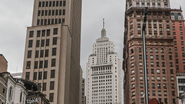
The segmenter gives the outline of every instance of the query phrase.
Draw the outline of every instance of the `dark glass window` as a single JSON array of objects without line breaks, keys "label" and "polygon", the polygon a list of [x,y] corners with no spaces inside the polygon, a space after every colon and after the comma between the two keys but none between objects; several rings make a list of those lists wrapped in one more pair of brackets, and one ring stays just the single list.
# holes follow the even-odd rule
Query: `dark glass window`
[{"label": "dark glass window", "polygon": [[173,74],[173,69],[170,69],[171,74]]},{"label": "dark glass window", "polygon": [[37,25],[41,24],[40,23],[40,19],[37,20]]},{"label": "dark glass window", "polygon": [[45,50],[45,57],[48,57],[49,55],[49,50],[47,50],[49,49]]},{"label": "dark glass window", "polygon": [[182,53],[182,56],[185,57],[185,53]]},{"label": "dark glass window", "polygon": [[65,23],[65,18],[63,18],[62,21],[62,23]]},{"label": "dark glass window", "polygon": [[46,46],[49,46],[49,39],[46,39]]},{"label": "dark glass window", "polygon": [[181,45],[184,45],[184,43],[185,42],[181,41]]},{"label": "dark glass window", "polygon": [[49,2],[49,7],[51,7],[52,3],[52,1]]},{"label": "dark glass window", "polygon": [[32,47],[33,41],[34,40],[29,40],[28,46],[29,48]]},{"label": "dark glass window", "polygon": [[38,61],[35,61],[34,68],[35,69],[39,68],[38,67]]},{"label": "dark glass window", "polygon": [[58,15],[58,10],[56,10],[56,15]]},{"label": "dark glass window", "polygon": [[43,83],[43,89],[41,90],[46,91],[46,85],[47,87],[46,83]]},{"label": "dark glass window", "polygon": [[45,30],[42,30],[42,37],[46,36],[45,35]]},{"label": "dark glass window", "polygon": [[52,56],[55,56],[56,54],[56,48],[52,48]]},{"label": "dark glass window", "polygon": [[40,40],[37,40],[36,43],[36,47],[39,47],[40,45]]},{"label": "dark glass window", "polygon": [[48,29],[47,32],[47,36],[50,36],[50,29]]},{"label": "dark glass window", "polygon": [[39,74],[38,79],[41,80],[42,78],[42,72],[39,72]]},{"label": "dark glass window", "polygon": [[50,81],[50,90],[54,90],[54,86],[55,82],[54,81]]},{"label": "dark glass window", "polygon": [[39,2],[39,7],[41,7],[41,2]]},{"label": "dark glass window", "polygon": [[47,23],[47,19],[45,19],[44,24],[45,26]]},{"label": "dark glass window", "polygon": [[[42,14],[40,15],[44,16],[44,10],[42,10]],[[41,19],[41,21],[42,21],[42,20]],[[41,24],[42,24],[42,23],[41,22]]]},{"label": "dark glass window", "polygon": [[39,29],[37,32],[37,37],[41,37],[40,36],[41,31]]},{"label": "dark glass window", "polygon": [[49,10],[49,17],[51,14],[51,10]]},{"label": "dark glass window", "polygon": [[172,60],[172,55],[171,56],[170,54],[169,59]]},{"label": "dark glass window", "polygon": [[32,54],[32,50],[29,50],[27,56],[27,58],[31,58]]},{"label": "dark glass window", "polygon": [[54,17],[55,11],[55,10],[52,10],[52,14]]},{"label": "dark glass window", "polygon": [[62,14],[62,10],[59,10],[59,15],[61,15]]},{"label": "dark glass window", "polygon": [[45,2],[43,0],[42,5],[43,8],[45,6]]},{"label": "dark glass window", "polygon": [[34,72],[34,75],[33,80],[37,80],[37,72]]},{"label": "dark glass window", "polygon": [[47,71],[44,71],[44,74],[43,79],[47,79]]},{"label": "dark glass window", "polygon": [[27,61],[26,69],[30,69],[31,65],[31,61]]},{"label": "dark glass window", "polygon": [[30,73],[31,72],[26,72],[26,77],[25,75],[27,81],[28,79],[29,81]]},{"label": "dark glass window", "polygon": [[176,70],[179,70],[179,66],[177,64],[176,66]]},{"label": "dark glass window", "polygon": [[53,1],[53,7],[55,7],[55,1]]},{"label": "dark glass window", "polygon": [[39,56],[39,51],[37,49],[35,53],[35,58],[38,58]]},{"label": "dark glass window", "polygon": [[40,61],[39,66],[39,68],[43,68],[43,61]]},{"label": "dark glass window", "polygon": [[41,50],[40,55],[40,57],[43,57],[44,55],[44,50]]},{"label": "dark glass window", "polygon": [[63,15],[65,15],[65,9],[63,9]]},{"label": "dark glass window", "polygon": [[43,38],[41,41],[41,47],[44,47],[45,41]]},{"label": "dark glass window", "polygon": [[50,93],[49,96],[49,101],[52,102],[53,102],[54,94],[55,93]]},{"label": "dark glass window", "polygon": [[55,67],[56,61],[56,59],[52,59],[51,63],[51,67]]},{"label": "dark glass window", "polygon": [[55,70],[51,70],[51,74],[50,78],[55,78]]},{"label": "dark glass window", "polygon": [[48,7],[48,1],[46,1],[46,7]]},{"label": "dark glass window", "polygon": [[[50,26],[50,19],[48,19],[48,23]],[[47,36],[48,36],[48,35],[47,34]]]},{"label": "dark glass window", "polygon": [[33,37],[34,33],[34,31],[30,31],[29,36],[30,38]]},{"label": "dark glass window", "polygon": [[53,37],[53,45],[57,45],[57,37]]},{"label": "dark glass window", "polygon": [[66,1],[63,1],[63,6],[66,6]]},{"label": "dark glass window", "polygon": [[54,19],[52,19],[52,24],[54,24]]},{"label": "dark glass window", "polygon": [[58,28],[54,28],[53,31],[54,36],[55,35],[58,34]]},{"label": "dark glass window", "polygon": [[175,53],[175,57],[178,57],[178,53]]},{"label": "dark glass window", "polygon": [[58,6],[59,5],[59,1],[56,1],[56,6]]},{"label": "dark glass window", "polygon": [[48,60],[45,60],[44,67],[44,68],[48,68]]},{"label": "dark glass window", "polygon": [[60,6],[62,6],[62,1],[60,1]]},{"label": "dark glass window", "polygon": [[58,22],[56,18],[55,20],[55,24],[59,23]]}]

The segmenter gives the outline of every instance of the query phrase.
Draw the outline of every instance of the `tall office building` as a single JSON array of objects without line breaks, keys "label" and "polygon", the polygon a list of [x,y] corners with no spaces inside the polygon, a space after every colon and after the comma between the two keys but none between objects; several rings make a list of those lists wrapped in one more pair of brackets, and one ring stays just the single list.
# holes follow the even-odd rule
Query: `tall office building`
[{"label": "tall office building", "polygon": [[[177,83],[178,96],[181,97],[181,94],[183,94],[185,90],[185,84],[184,86],[185,80],[185,52],[183,51],[185,51],[184,47],[185,39],[184,33],[185,35],[185,28],[184,19],[182,14],[182,10],[180,9],[175,9],[171,11],[172,26],[173,30],[172,28],[173,35],[175,56],[176,69],[176,73]],[[179,104],[181,104],[182,103],[180,99],[179,100]]]},{"label": "tall office building", "polygon": [[156,98],[159,102],[163,102],[163,104],[178,104],[177,98],[177,89],[175,63],[175,59],[173,41],[172,26],[171,13],[170,4],[169,0],[127,0],[125,16],[125,21],[124,44],[124,51],[123,55],[124,59],[123,65],[123,69],[125,73],[124,84],[124,94],[125,104],[145,104],[145,98],[144,100],[145,91],[143,59],[143,52],[142,35],[143,13],[146,6],[148,11],[147,17],[146,28],[145,32],[146,34],[147,61],[148,89],[149,99]]},{"label": "tall office building", "polygon": [[27,33],[26,40],[24,61],[23,72],[23,78],[37,82],[41,87],[39,88],[46,96],[50,100],[51,104],[77,104],[80,102],[78,97],[80,94],[79,90],[81,85],[80,80],[80,49],[81,27],[81,14],[82,0],[34,0],[34,6],[33,15],[32,26],[27,28]]},{"label": "tall office building", "polygon": [[101,38],[99,38],[95,41],[97,42],[93,44],[93,53],[89,56],[88,61],[88,62],[86,65],[86,103],[89,104],[122,104],[122,97],[121,78],[121,63],[117,53],[114,52],[114,46],[113,42],[109,41],[109,38],[106,37],[106,30],[103,28],[101,32]]}]

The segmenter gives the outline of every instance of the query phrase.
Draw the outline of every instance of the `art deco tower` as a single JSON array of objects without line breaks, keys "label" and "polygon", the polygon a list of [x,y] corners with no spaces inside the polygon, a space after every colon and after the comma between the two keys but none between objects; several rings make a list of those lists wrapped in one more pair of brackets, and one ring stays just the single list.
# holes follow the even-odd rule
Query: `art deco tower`
[{"label": "art deco tower", "polygon": [[149,99],[155,98],[156,99],[164,104],[178,104],[177,98],[176,77],[174,50],[172,32],[172,28],[171,13],[170,4],[169,0],[127,0],[126,6],[125,19],[124,45],[124,51],[123,55],[124,59],[123,65],[123,69],[125,73],[124,84],[124,90],[125,88],[124,94],[125,104],[145,104],[144,93],[145,95],[144,77],[143,54],[142,35],[143,13],[145,7],[148,7],[147,21],[146,25],[146,29],[145,34],[146,32],[147,63],[148,87],[149,95]]},{"label": "art deco tower", "polygon": [[81,27],[81,10],[82,0],[34,0],[34,8],[33,15],[32,26],[27,28],[27,32],[26,41],[24,61],[23,72],[23,78],[37,82],[41,86],[40,89],[46,96],[51,102],[51,104],[79,104],[79,96],[81,92],[79,92],[80,86],[80,49]]},{"label": "art deco tower", "polygon": [[122,97],[121,78],[121,63],[117,53],[114,52],[114,46],[113,42],[109,41],[109,38],[106,37],[106,30],[103,28],[101,32],[101,38],[99,38],[95,41],[97,42],[93,44],[93,53],[89,56],[88,61],[86,68],[86,103],[89,104],[122,104]]}]

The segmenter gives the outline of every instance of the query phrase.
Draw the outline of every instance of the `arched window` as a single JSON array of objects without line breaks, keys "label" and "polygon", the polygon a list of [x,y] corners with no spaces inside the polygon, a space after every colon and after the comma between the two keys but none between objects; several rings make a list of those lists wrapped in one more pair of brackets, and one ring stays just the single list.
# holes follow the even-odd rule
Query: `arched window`
[{"label": "arched window", "polygon": [[131,49],[131,54],[135,52],[133,51],[135,50]]},{"label": "arched window", "polygon": [[12,99],[13,92],[13,88],[11,87],[10,86],[9,91],[8,100],[11,101]]}]

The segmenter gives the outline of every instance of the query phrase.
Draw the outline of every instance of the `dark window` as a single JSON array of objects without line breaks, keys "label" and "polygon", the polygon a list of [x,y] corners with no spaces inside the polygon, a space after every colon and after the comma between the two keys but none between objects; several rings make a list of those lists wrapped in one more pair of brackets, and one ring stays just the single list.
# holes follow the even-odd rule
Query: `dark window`
[{"label": "dark window", "polygon": [[37,80],[37,72],[34,72],[34,75],[33,80]]},{"label": "dark window", "polygon": [[44,68],[48,68],[48,60],[45,60],[44,67]]},{"label": "dark window", "polygon": [[52,14],[54,17],[55,11],[55,10],[52,10]]},{"label": "dark window", "polygon": [[5,94],[5,89],[3,87],[3,94]]},{"label": "dark window", "polygon": [[37,40],[36,43],[36,47],[39,47],[40,45],[40,40]]},{"label": "dark window", "polygon": [[46,46],[49,46],[49,39],[46,39]]},{"label": "dark window", "polygon": [[53,1],[53,7],[55,7],[55,1]]},{"label": "dark window", "polygon": [[174,45],[176,45],[176,41],[174,41]]},{"label": "dark window", "polygon": [[26,69],[30,69],[31,63],[31,61],[27,61]]},{"label": "dark window", "polygon": [[167,103],[167,98],[165,98],[165,103]]},{"label": "dark window", "polygon": [[165,74],[165,69],[162,69],[163,74]]},{"label": "dark window", "polygon": [[48,19],[48,23],[50,26],[50,19]]},{"label": "dark window", "polygon": [[164,55],[161,55],[161,59],[164,60]]},{"label": "dark window", "polygon": [[[42,14],[40,15],[44,16],[44,10],[42,10]],[[42,20],[41,19],[41,21],[42,21]],[[42,24],[42,23],[41,22],[41,24]]]},{"label": "dark window", "polygon": [[185,42],[181,41],[181,45],[184,45],[184,43]]},{"label": "dark window", "polygon": [[47,32],[47,36],[50,36],[50,29],[48,29]]},{"label": "dark window", "polygon": [[142,59],[142,55],[139,55],[139,59]]},{"label": "dark window", "polygon": [[181,40],[183,40],[183,37],[181,37]]},{"label": "dark window", "polygon": [[47,79],[47,71],[44,71],[44,74],[43,79]]},{"label": "dark window", "polygon": [[43,25],[43,19],[41,19],[41,25]]},{"label": "dark window", "polygon": [[41,41],[41,47],[44,47],[45,41],[43,38]]},{"label": "dark window", "polygon": [[178,57],[178,53],[175,53],[175,57]]},{"label": "dark window", "polygon": [[61,23],[61,19],[59,19],[59,23]]},{"label": "dark window", "polygon": [[179,65],[176,65],[176,70],[179,70]]},{"label": "dark window", "polygon": [[45,35],[45,30],[42,30],[42,37],[46,36]]},{"label": "dark window", "polygon": [[176,35],[175,31],[174,33],[173,31],[173,35]]},{"label": "dark window", "polygon": [[65,15],[65,9],[63,9],[63,15]]},{"label": "dark window", "polygon": [[60,1],[60,6],[62,6],[62,1]]},{"label": "dark window", "polygon": [[156,60],[159,60],[159,55],[156,55]]},{"label": "dark window", "polygon": [[31,72],[26,72],[26,77],[25,75],[27,81],[28,79],[29,81],[30,73]]},{"label": "dark window", "polygon": [[55,85],[54,81],[50,81],[50,90],[54,90],[54,83]]},{"label": "dark window", "polygon": [[169,59],[172,60],[172,55],[171,56],[170,54]]},{"label": "dark window", "polygon": [[58,28],[54,28],[53,31],[54,36],[55,35],[58,34]]},{"label": "dark window", "polygon": [[62,23],[65,23],[65,18],[63,18],[62,21]]},{"label": "dark window", "polygon": [[49,77],[54,78],[55,78],[55,70],[51,70],[51,76]]},{"label": "dark window", "polygon": [[42,78],[42,72],[39,72],[39,74],[38,79],[41,80]]},{"label": "dark window", "polygon": [[55,20],[55,24],[59,23],[58,22],[56,18]]},{"label": "dark window", "polygon": [[173,74],[173,69],[170,70],[171,74]]},{"label": "dark window", "polygon": [[52,59],[51,66],[51,67],[55,67],[56,61],[56,59]]},{"label": "dark window", "polygon": [[50,93],[49,96],[49,101],[52,102],[53,102],[54,94],[55,93]]},{"label": "dark window", "polygon": [[49,17],[51,14],[51,10],[49,10]]},{"label": "dark window", "polygon": [[182,31],[182,27],[180,27],[180,31]]},{"label": "dark window", "polygon": [[47,23],[47,19],[45,19],[44,24],[45,26]]},{"label": "dark window", "polygon": [[42,5],[43,8],[45,6],[45,2],[43,0]]},{"label": "dark window", "polygon": [[37,25],[41,24],[40,23],[40,19],[37,20]]},{"label": "dark window", "polygon": [[57,45],[57,37],[53,37],[53,45]]},{"label": "dark window", "polygon": [[37,37],[41,37],[40,36],[41,31],[39,29],[37,32]]},{"label": "dark window", "polygon": [[33,41],[34,40],[29,40],[28,46],[29,48],[32,47]]},{"label": "dark window", "polygon": [[39,68],[38,67],[38,61],[35,61],[34,68],[35,69]]},{"label": "dark window", "polygon": [[182,56],[185,57],[185,53],[182,53]]},{"label": "dark window", "polygon": [[40,61],[39,66],[39,68],[43,68],[43,61]]},{"label": "dark window", "polygon": [[52,3],[52,1],[49,2],[49,7],[51,7]]},{"label": "dark window", "polygon": [[183,66],[184,71],[185,70],[185,66]]},{"label": "dark window", "polygon": [[170,63],[170,67],[173,67],[173,63],[171,61]]},{"label": "dark window", "polygon": [[56,48],[52,48],[52,56],[55,56],[56,54]]},{"label": "dark window", "polygon": [[62,14],[62,10],[59,10],[59,15],[61,15]]},{"label": "dark window", "polygon": [[43,89],[41,90],[46,91],[46,83],[43,83]]},{"label": "dark window", "polygon": [[154,74],[154,69],[151,69],[151,74]]},{"label": "dark window", "polygon": [[[173,103],[176,103],[175,99],[173,97]],[[174,96],[175,96],[175,95],[174,94]]]},{"label": "dark window", "polygon": [[46,1],[46,7],[48,7],[48,1]]},{"label": "dark window", "polygon": [[175,91],[172,91],[172,95],[175,96]]},{"label": "dark window", "polygon": [[32,54],[32,50],[29,50],[27,56],[27,58],[31,58]]},{"label": "dark window", "polygon": [[41,2],[39,2],[39,7],[41,7]]},{"label": "dark window", "polygon": [[56,6],[58,6],[59,5],[59,1],[56,1]]},{"label": "dark window", "polygon": [[54,24],[54,19],[52,19],[52,24]]},{"label": "dark window", "polygon": [[48,57],[49,55],[49,50],[47,50],[49,49],[45,50],[45,57]]},{"label": "dark window", "polygon": [[156,66],[159,67],[159,62],[156,62]]},{"label": "dark window", "polygon": [[38,49],[35,53],[35,58],[38,58],[39,57],[39,53]]},{"label": "dark window", "polygon": [[66,1],[63,1],[63,6],[66,6]]},{"label": "dark window", "polygon": [[174,39],[176,39],[176,36],[174,36]]},{"label": "dark window", "polygon": [[58,15],[58,10],[56,10],[56,15]]},{"label": "dark window", "polygon": [[165,67],[165,62],[162,62],[162,67]]},{"label": "dark window", "polygon": [[29,36],[29,37],[33,37],[34,33],[34,31],[30,31]]},{"label": "dark window", "polygon": [[182,51],[184,51],[184,47],[182,47]]},{"label": "dark window", "polygon": [[44,55],[44,50],[41,50],[40,55],[40,57],[43,57]]}]

